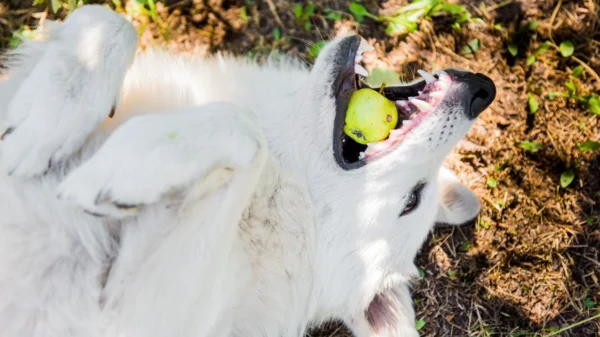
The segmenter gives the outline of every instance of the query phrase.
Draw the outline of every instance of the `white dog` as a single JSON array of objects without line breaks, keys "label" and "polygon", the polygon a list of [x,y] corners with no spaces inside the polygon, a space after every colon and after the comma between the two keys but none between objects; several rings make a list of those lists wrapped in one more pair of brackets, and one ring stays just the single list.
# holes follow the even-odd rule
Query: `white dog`
[{"label": "white dog", "polygon": [[473,193],[441,166],[443,159],[495,96],[495,85],[483,75],[454,70],[429,74],[421,71],[422,79],[406,85],[385,88],[384,95],[398,106],[399,123],[386,140],[365,146],[355,142],[342,131],[350,95],[360,86],[362,52],[371,48],[357,35],[336,38],[322,50],[311,71],[292,61],[275,62],[262,66],[235,59],[189,59],[154,51],[135,57],[137,34],[124,18],[103,7],[89,5],[76,10],[63,22],[50,25],[43,40],[26,42],[8,56],[8,78],[0,84],[0,337],[179,337],[230,336],[301,337],[309,326],[331,319],[342,319],[357,337],[417,336],[408,282],[418,273],[412,261],[434,223],[461,224],[476,217],[481,206]]}]

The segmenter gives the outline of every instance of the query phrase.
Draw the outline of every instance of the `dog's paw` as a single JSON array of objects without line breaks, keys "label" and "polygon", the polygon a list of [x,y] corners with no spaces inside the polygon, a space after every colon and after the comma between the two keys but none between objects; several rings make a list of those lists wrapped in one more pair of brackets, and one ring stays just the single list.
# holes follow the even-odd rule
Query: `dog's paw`
[{"label": "dog's paw", "polygon": [[184,112],[140,116],[131,119],[116,130],[92,158],[70,174],[59,186],[59,198],[71,201],[79,205],[87,212],[94,215],[123,218],[136,215],[146,205],[157,203],[168,193],[193,189],[198,198],[230,180],[235,170],[251,167],[264,143],[261,137],[247,122],[240,119],[237,109],[228,104],[214,104],[201,108],[194,108]]},{"label": "dog's paw", "polygon": [[63,24],[56,24],[50,29],[47,40],[40,43],[40,50],[32,48],[25,50],[24,54],[36,52],[41,54],[29,72],[14,72],[13,76],[24,76],[17,82],[19,87],[11,97],[0,125],[0,170],[7,174],[26,178],[42,174],[54,163],[60,162],[77,151],[97,126],[110,115],[116,105],[127,68],[132,61],[137,44],[137,36],[134,27],[121,16],[101,6],[83,6],[68,17]]}]

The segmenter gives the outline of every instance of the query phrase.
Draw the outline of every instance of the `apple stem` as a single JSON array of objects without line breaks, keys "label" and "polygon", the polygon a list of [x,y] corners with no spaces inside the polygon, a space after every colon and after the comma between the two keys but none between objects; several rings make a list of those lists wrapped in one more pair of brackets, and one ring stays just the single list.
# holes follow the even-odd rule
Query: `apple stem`
[{"label": "apple stem", "polygon": [[379,94],[382,94],[385,87],[386,87],[386,83],[382,83],[382,85],[379,91]]}]

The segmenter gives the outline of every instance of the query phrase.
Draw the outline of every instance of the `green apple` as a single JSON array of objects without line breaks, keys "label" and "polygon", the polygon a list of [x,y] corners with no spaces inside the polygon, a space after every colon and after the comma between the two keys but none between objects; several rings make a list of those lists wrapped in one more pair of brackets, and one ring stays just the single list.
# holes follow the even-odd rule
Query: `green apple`
[{"label": "green apple", "polygon": [[378,92],[369,88],[364,88],[354,92],[351,96],[349,101],[345,119],[344,133],[357,142],[361,144],[366,144],[380,141],[386,139],[397,124],[398,118],[398,113],[394,103]]}]

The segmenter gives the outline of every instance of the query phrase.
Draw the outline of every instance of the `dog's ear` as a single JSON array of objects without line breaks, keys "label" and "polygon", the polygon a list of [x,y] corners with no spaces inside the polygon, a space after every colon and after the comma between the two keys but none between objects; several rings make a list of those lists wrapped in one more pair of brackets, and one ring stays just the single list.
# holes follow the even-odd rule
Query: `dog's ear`
[{"label": "dog's ear", "polygon": [[468,187],[461,183],[457,177],[450,171],[442,166],[438,174],[438,178],[440,189],[440,204],[438,210],[436,222],[448,225],[462,225],[474,219],[479,213],[481,208],[481,204],[476,196]]}]

